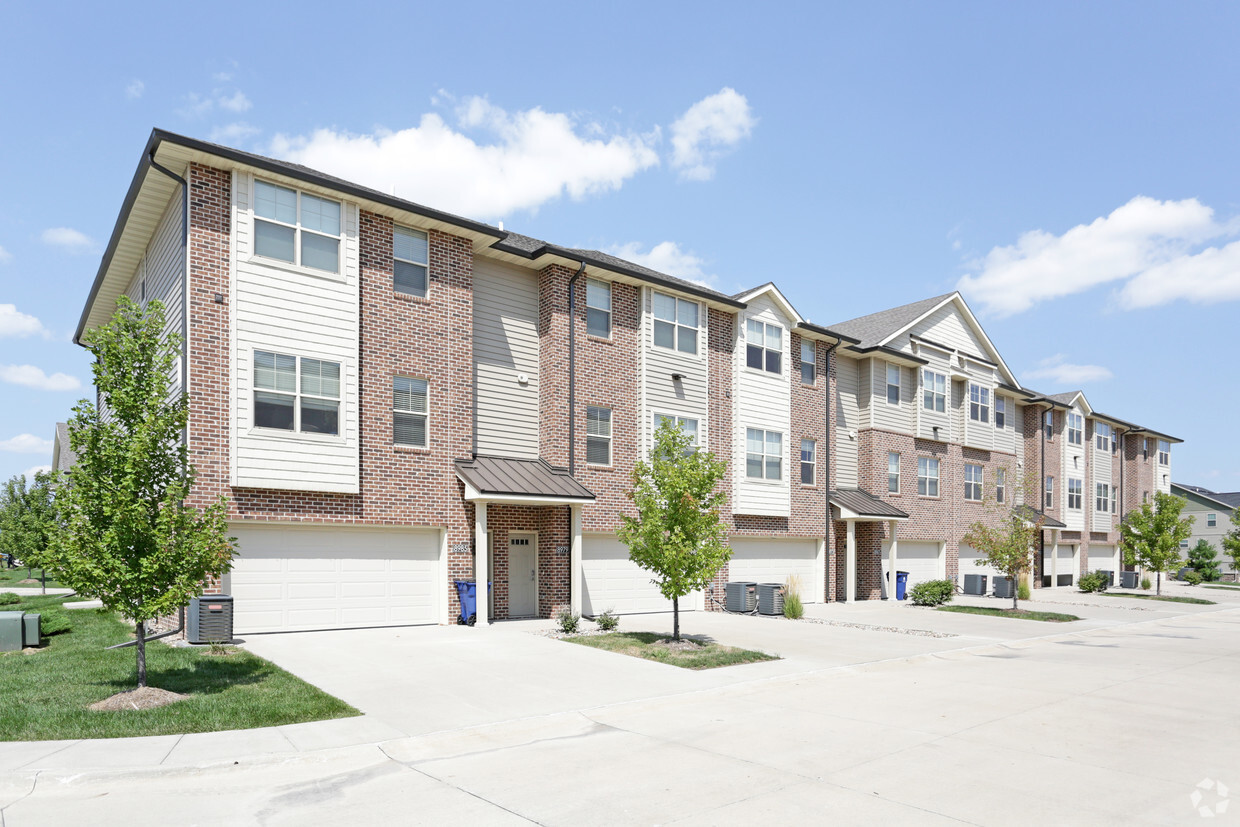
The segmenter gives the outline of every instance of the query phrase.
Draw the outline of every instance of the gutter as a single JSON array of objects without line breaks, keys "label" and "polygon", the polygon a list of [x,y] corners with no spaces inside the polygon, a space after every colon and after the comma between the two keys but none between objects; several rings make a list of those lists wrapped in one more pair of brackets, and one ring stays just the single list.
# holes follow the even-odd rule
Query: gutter
[{"label": "gutter", "polygon": [[568,285],[568,304],[569,326],[568,359],[569,363],[568,390],[568,403],[569,411],[568,434],[569,441],[568,452],[568,468],[570,476],[575,476],[575,317],[575,284],[585,270],[586,262],[582,260],[577,271],[570,279]]}]

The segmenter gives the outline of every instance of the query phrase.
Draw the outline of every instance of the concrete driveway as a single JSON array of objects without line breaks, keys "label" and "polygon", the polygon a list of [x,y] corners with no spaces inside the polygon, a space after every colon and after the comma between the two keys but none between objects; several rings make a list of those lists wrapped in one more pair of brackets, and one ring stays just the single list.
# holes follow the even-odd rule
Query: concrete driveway
[{"label": "concrete driveway", "polygon": [[[538,623],[498,625],[490,629],[434,628],[263,637],[246,645],[364,709],[383,743],[208,761],[185,767],[151,766],[124,771],[42,768],[37,760],[0,778],[4,826],[74,821],[109,823],[275,824],[376,819],[397,823],[443,822],[580,824],[727,823],[772,819],[1033,824],[1198,822],[1197,808],[1221,805],[1215,782],[1240,790],[1240,725],[1229,707],[1240,672],[1240,595],[1192,592],[1224,601],[1220,606],[1124,609],[1117,598],[1080,598],[1081,631],[996,619],[928,612],[884,604],[815,608],[820,624],[692,614],[684,626],[739,645],[781,647],[786,659],[697,674],[531,635]],[[623,619],[622,626],[656,628],[668,618]]]}]

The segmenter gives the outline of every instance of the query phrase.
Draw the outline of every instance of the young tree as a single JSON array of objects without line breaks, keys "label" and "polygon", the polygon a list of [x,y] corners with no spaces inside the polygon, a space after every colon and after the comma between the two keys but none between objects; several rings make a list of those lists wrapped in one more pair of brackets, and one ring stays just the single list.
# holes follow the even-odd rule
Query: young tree
[{"label": "young tree", "polygon": [[58,528],[53,491],[57,475],[53,472],[37,472],[32,483],[28,484],[24,475],[15,476],[6,482],[0,492],[0,553],[8,555],[10,559],[19,560],[28,568],[28,578],[32,569],[37,567],[44,571],[43,581],[46,585],[46,563],[48,552]]},{"label": "young tree", "polygon": [[67,484],[58,493],[65,527],[50,562],[60,581],[83,595],[94,597],[135,623],[138,687],[147,686],[145,621],[174,613],[200,592],[204,578],[230,569],[234,542],[227,535],[225,498],[200,511],[185,504],[195,476],[182,435],[188,418],[186,396],[170,394],[171,378],[175,374],[179,337],[172,335],[161,341],[164,319],[162,304],[153,301],[145,310],[123,296],[111,322],[89,333],[86,339],[95,357],[93,374],[106,414],[85,399],[75,406],[69,441],[78,458]]},{"label": "young tree", "polygon": [[1156,492],[1153,502],[1143,502],[1139,508],[1130,511],[1120,526],[1121,546],[1126,564],[1140,566],[1144,569],[1158,573],[1156,594],[1161,594],[1161,573],[1180,563],[1179,543],[1190,536],[1194,520],[1192,516],[1181,518],[1180,514],[1187,500],[1161,492]]},{"label": "young tree", "polygon": [[1222,542],[1224,553],[1231,558],[1233,570],[1240,579],[1240,507],[1232,511],[1231,520],[1234,528],[1222,537]]},{"label": "young tree", "polygon": [[1203,580],[1207,582],[1214,582],[1220,579],[1220,567],[1218,562],[1216,549],[1205,539],[1199,539],[1196,545],[1188,551],[1188,565],[1200,574]]},{"label": "young tree", "polygon": [[1012,587],[1013,610],[1018,608],[1019,583],[1022,575],[1031,569],[1039,544],[1040,534],[1044,518],[1033,509],[1018,508],[1001,513],[990,522],[978,521],[971,524],[963,539],[965,543],[984,553],[985,557],[975,561],[978,566],[989,565],[1011,579]]},{"label": "young tree", "polygon": [[725,495],[715,489],[726,472],[726,465],[709,452],[695,449],[689,436],[668,419],[655,432],[655,444],[649,459],[637,461],[632,475],[633,487],[628,494],[639,512],[636,518],[623,516],[617,535],[629,548],[631,560],[654,575],[652,579],[665,597],[673,601],[674,624],[673,639],[680,640],[678,599],[706,586],[732,555],[718,511]]}]

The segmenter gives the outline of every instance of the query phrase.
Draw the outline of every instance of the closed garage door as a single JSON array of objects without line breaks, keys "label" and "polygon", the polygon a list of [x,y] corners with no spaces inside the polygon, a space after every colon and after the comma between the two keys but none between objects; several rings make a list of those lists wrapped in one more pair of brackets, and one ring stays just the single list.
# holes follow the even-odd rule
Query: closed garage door
[{"label": "closed garage door", "polygon": [[1060,545],[1058,550],[1057,585],[1069,587],[1074,585],[1076,581],[1077,558],[1076,554],[1077,546]]},{"label": "closed garage door", "polygon": [[[612,535],[584,535],[582,552],[583,586],[582,612],[588,616],[595,616],[609,609],[619,614],[627,614],[672,611],[672,602],[664,597],[652,582],[652,573],[642,569],[630,560],[628,548]],[[679,601],[681,610],[694,609],[700,604],[701,598],[700,594],[687,596]]]},{"label": "closed garage door", "polygon": [[[940,557],[940,543],[899,540],[897,548],[897,570],[909,572],[908,587],[910,588],[917,583],[943,578]],[[890,544],[886,543],[884,547],[883,565],[884,587],[885,591],[890,565]]]},{"label": "closed garage door", "polygon": [[985,557],[983,553],[965,544],[961,544],[959,550],[959,576],[958,581],[963,587],[965,574],[977,574],[986,576],[986,594],[992,594],[994,590],[994,582],[996,577],[1002,578],[1006,576],[989,565],[976,565],[976,561]]},{"label": "closed garage door", "polygon": [[440,532],[352,529],[321,527],[235,527],[231,528],[238,541],[238,553],[226,587],[235,598],[235,629],[238,634],[373,626],[436,623],[439,619],[439,607],[446,587],[440,575]]},{"label": "closed garage door", "polygon": [[821,600],[822,587],[815,588],[819,580],[817,573],[817,541],[743,538],[731,538],[729,541],[733,552],[729,567],[728,580],[733,581],[783,584],[790,575],[795,575],[800,579],[802,602],[817,602]]},{"label": "closed garage door", "polygon": [[1115,545],[1090,545],[1089,550],[1088,571],[1100,571],[1116,572]]}]

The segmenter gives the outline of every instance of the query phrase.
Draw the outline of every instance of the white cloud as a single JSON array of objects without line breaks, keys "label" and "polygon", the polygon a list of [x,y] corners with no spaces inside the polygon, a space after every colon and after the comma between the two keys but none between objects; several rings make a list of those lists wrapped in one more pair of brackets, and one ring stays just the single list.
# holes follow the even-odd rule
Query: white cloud
[{"label": "white cloud", "polygon": [[672,166],[680,171],[681,177],[692,180],[707,180],[714,176],[714,165],[717,159],[749,135],[756,122],[746,98],[728,86],[692,105],[671,127],[673,153]]},{"label": "white cloud", "polygon": [[30,468],[23,472],[23,476],[24,476],[28,485],[34,482],[35,476],[37,473],[46,472],[50,472],[52,469],[50,465],[38,465]]},{"label": "white cloud", "polygon": [[175,111],[182,118],[193,120],[205,117],[218,109],[236,113],[248,111],[252,107],[252,103],[242,91],[235,90],[230,94],[220,89],[214,89],[208,94],[191,93],[185,96],[185,105]]},{"label": "white cloud", "polygon": [[3,246],[0,246],[0,264],[6,263],[12,260],[12,254],[7,251]]},{"label": "white cloud", "polygon": [[37,317],[18,311],[14,304],[0,304],[0,338],[7,337],[23,338],[34,335],[40,335],[44,338],[51,338],[51,333],[43,325]]},{"label": "white cloud", "polygon": [[705,263],[703,259],[689,252],[682,250],[676,242],[666,241],[654,245],[649,251],[644,251],[638,242],[610,246],[606,251],[616,256],[666,274],[708,286],[713,284],[715,277],[704,272],[703,267]]},{"label": "white cloud", "polygon": [[1221,247],[1210,247],[1194,254],[1182,256],[1148,269],[1126,283],[1118,292],[1119,304],[1126,309],[1146,308],[1166,304],[1176,300],[1183,300],[1199,304],[1211,304],[1226,301],[1240,300],[1240,242],[1233,242]]},{"label": "white cloud", "polygon": [[[532,210],[565,194],[574,199],[620,188],[626,180],[660,162],[652,145],[658,141],[658,131],[645,135],[608,133],[596,124],[580,123],[566,114],[534,109],[510,113],[477,96],[464,101],[456,110],[460,129],[482,132],[486,140],[478,140],[446,124],[438,113],[423,114],[417,126],[397,131],[378,130],[370,134],[353,134],[325,128],[304,136],[276,136],[270,151],[279,157],[404,197],[457,213],[485,218],[498,218],[519,210]],[[441,91],[436,99],[451,98]]]},{"label": "white cloud", "polygon": [[88,236],[78,230],[66,227],[57,227],[44,230],[40,236],[43,243],[60,248],[70,253],[77,254],[91,252],[95,247],[95,242]]},{"label": "white cloud", "polygon": [[0,440],[0,451],[22,453],[43,453],[50,452],[53,447],[53,441],[25,433],[6,440]]},{"label": "white cloud", "polygon": [[262,130],[245,122],[236,122],[221,126],[213,127],[207,139],[212,142],[230,145],[241,143],[260,133]]},{"label": "white cloud", "polygon": [[1078,387],[1085,384],[1109,380],[1114,375],[1107,367],[1096,365],[1080,365],[1067,362],[1065,353],[1056,355],[1040,361],[1037,368],[1022,373],[1023,378],[1030,380],[1045,380],[1060,386]]},{"label": "white cloud", "polygon": [[55,373],[49,376],[40,368],[29,365],[0,365],[0,381],[20,385],[38,390],[57,391],[75,390],[81,387],[80,381],[76,378],[63,373]]},{"label": "white cloud", "polygon": [[139,79],[134,79],[125,87],[125,96],[130,100],[141,98],[145,89],[145,85],[143,81]]},{"label": "white cloud", "polygon": [[[1150,273],[1169,272],[1161,268],[1174,264],[1199,281],[1237,258],[1238,251],[1226,248],[1217,255],[1192,255],[1205,242],[1234,234],[1240,227],[1235,221],[1223,223],[1216,221],[1213,210],[1194,199],[1165,202],[1139,195],[1104,217],[1074,227],[1058,236],[1039,229],[1024,233],[1014,245],[993,248],[975,267],[981,272],[961,278],[957,287],[982,303],[987,310],[1002,316],[1022,312],[1039,302],[1085,291],[1102,284],[1135,278],[1140,284],[1121,302],[1132,308],[1160,296],[1158,303],[1185,296],[1149,288]],[[1200,285],[1195,300],[1205,293],[1220,294],[1222,301],[1236,291],[1236,276],[1219,291]]]},{"label": "white cloud", "polygon": [[250,109],[252,104],[246,95],[242,92],[238,90],[232,96],[221,96],[217,98],[217,102],[220,107],[227,110],[238,113],[244,112]]}]

